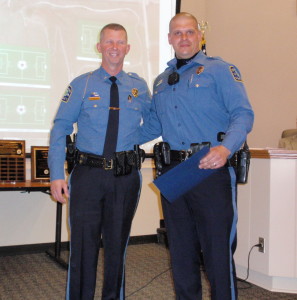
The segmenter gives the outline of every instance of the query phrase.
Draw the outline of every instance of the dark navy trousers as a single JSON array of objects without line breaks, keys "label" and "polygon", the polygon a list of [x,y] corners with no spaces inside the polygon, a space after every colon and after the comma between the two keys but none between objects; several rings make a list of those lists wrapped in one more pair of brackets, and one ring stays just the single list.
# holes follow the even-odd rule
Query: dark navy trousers
[{"label": "dark navy trousers", "polygon": [[138,203],[140,192],[141,175],[139,171],[135,169],[128,175],[117,177],[113,176],[113,170],[104,170],[104,169],[77,165],[71,174],[70,183],[69,216],[70,229],[71,233],[69,266],[66,299],[69,300],[93,300],[95,292],[97,267],[101,236],[102,237],[104,252],[104,278],[102,295],[102,299],[107,300],[111,300],[124,299],[125,295],[124,291],[125,277],[125,262],[126,248],[128,243],[132,220]]},{"label": "dark navy trousers", "polygon": [[[211,288],[211,300],[233,300],[237,299],[236,275],[233,257],[236,246],[236,229],[237,217],[235,176],[233,168],[223,167],[189,192],[178,199],[174,202],[170,203],[162,196],[162,204],[165,223],[167,231],[174,283],[177,300],[202,300],[202,293],[200,271],[200,254],[202,250],[206,272]],[[171,165],[168,169],[174,166]]]}]

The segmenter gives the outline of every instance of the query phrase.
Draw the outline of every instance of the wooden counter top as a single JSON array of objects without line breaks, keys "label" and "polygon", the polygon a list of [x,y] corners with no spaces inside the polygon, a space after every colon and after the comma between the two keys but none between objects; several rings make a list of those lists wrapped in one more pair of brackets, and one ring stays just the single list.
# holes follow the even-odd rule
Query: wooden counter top
[{"label": "wooden counter top", "polygon": [[281,148],[250,148],[251,156],[253,158],[265,158],[269,159],[272,158],[291,159],[297,159],[297,150],[288,150]]}]

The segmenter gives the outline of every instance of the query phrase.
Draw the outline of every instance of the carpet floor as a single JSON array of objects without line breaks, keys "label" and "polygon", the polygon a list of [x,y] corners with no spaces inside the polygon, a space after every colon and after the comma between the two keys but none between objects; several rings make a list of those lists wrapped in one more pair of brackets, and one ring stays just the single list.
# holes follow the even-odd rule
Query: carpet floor
[{"label": "carpet floor", "polygon": [[[29,254],[0,257],[0,300],[60,300],[65,299],[65,292],[67,271],[52,260],[44,253]],[[133,300],[175,300],[170,267],[168,250],[165,246],[160,244],[150,243],[151,244],[129,245],[127,250],[126,273],[126,299]],[[279,300],[283,299],[290,300],[297,299],[297,294],[274,293],[253,285],[243,282],[238,282],[239,294],[239,300]],[[96,293],[95,299],[100,299],[102,284],[102,269],[103,251],[100,251]],[[210,300],[210,295],[209,286],[206,278],[204,272],[202,272],[203,286],[203,300]],[[61,255],[66,261],[68,257],[68,251],[63,251]]]}]

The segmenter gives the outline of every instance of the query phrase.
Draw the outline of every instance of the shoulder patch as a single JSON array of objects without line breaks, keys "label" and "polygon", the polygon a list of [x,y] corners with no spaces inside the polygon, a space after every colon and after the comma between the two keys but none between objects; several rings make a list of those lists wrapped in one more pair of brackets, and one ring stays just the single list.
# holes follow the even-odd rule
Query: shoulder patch
[{"label": "shoulder patch", "polygon": [[234,66],[229,66],[229,69],[235,81],[242,82],[242,81],[241,77],[239,73]]},{"label": "shoulder patch", "polygon": [[61,100],[62,102],[67,103],[69,100],[72,93],[72,89],[71,85],[69,85],[66,90]]}]

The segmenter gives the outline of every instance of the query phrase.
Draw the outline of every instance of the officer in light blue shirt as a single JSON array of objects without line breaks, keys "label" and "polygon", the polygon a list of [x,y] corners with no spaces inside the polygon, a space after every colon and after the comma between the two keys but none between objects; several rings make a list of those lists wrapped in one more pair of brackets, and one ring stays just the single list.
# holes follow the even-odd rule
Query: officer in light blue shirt
[{"label": "officer in light blue shirt", "polygon": [[[151,104],[151,97],[146,82],[134,73],[126,73],[122,70],[125,55],[129,52],[130,46],[127,42],[127,34],[125,28],[118,24],[108,24],[101,30],[100,41],[97,45],[97,49],[102,55],[102,63],[99,69],[77,77],[69,85],[63,97],[51,132],[49,154],[49,163],[51,178],[51,194],[59,202],[64,203],[69,196],[69,221],[71,233],[70,246],[70,253],[66,299],[71,300],[93,300],[95,292],[97,266],[101,235],[104,247],[104,283],[102,291],[102,299],[125,299],[125,255],[132,221],[140,195],[141,174],[139,170],[139,153],[143,153],[135,145],[139,144],[139,133],[141,123],[147,120]],[[73,123],[77,123],[77,136],[75,156],[75,165],[69,180],[69,189],[64,177],[65,148],[66,136],[73,132]]]},{"label": "officer in light blue shirt", "polygon": [[[77,135],[77,148],[81,151],[102,156],[109,113],[109,97],[111,83],[109,79],[110,75],[102,65],[99,69],[80,76],[74,79],[67,88],[63,97],[58,111],[54,121],[55,124],[51,132],[50,156],[49,161],[51,173],[51,181],[59,179],[64,179],[65,145],[65,135],[73,133],[73,124],[77,123],[78,130]],[[119,88],[120,108],[120,121],[116,152],[132,149],[139,139],[139,129],[141,121],[147,118],[151,104],[151,98],[146,82],[136,74],[131,72],[127,73],[122,70],[117,74],[117,83]]]},{"label": "officer in light blue shirt", "polygon": [[161,135],[164,142],[168,143],[170,147],[170,165],[163,165],[163,173],[178,165],[196,146],[210,145],[210,150],[200,162],[199,168],[206,169],[216,169],[216,172],[190,191],[172,203],[168,202],[162,195],[162,204],[170,251],[176,298],[181,300],[192,299],[202,299],[202,292],[200,274],[200,254],[202,250],[206,272],[211,286],[211,300],[237,300],[236,275],[233,256],[236,246],[236,224],[237,220],[236,197],[236,180],[233,167],[227,167],[227,160],[241,147],[252,127],[254,118],[254,114],[248,99],[239,70],[233,65],[226,62],[219,58],[208,57],[199,49],[202,38],[196,18],[189,13],[180,13],[173,17],[170,23],[168,38],[169,42],[174,48],[176,57],[168,63],[168,68],[158,76],[154,83],[153,98],[150,121],[142,127],[142,142],[153,139]]}]

